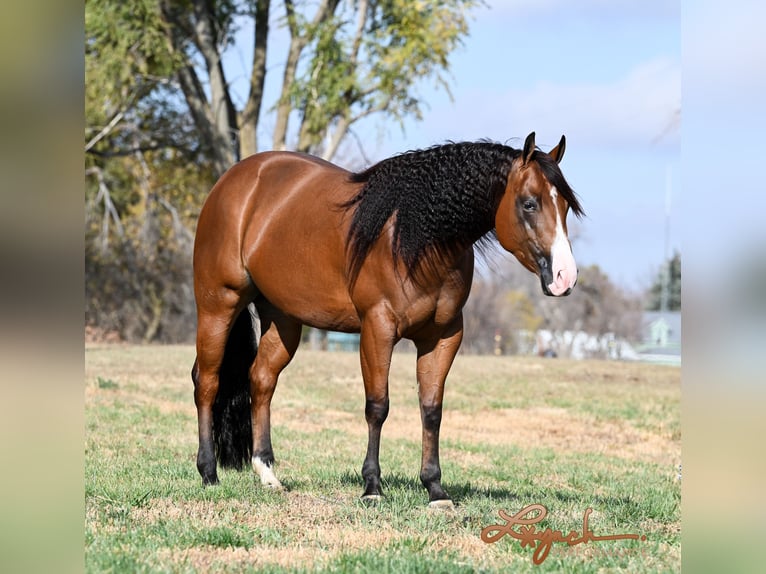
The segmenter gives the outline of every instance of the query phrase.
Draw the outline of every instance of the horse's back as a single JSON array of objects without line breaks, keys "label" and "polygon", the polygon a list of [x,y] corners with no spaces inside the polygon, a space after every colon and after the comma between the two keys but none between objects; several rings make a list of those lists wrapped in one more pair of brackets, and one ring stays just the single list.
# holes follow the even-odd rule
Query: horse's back
[{"label": "horse's back", "polygon": [[341,204],[351,198],[360,185],[350,182],[346,170],[315,157],[289,152],[263,152],[241,161],[224,174],[211,192],[200,216],[195,253],[195,269],[207,265],[221,267],[224,275],[252,282],[257,292],[286,313],[312,325],[347,330],[358,329],[358,320],[348,292],[345,249],[348,220]]},{"label": "horse's back", "polygon": [[246,214],[248,207],[267,206],[294,194],[304,192],[303,186],[307,184],[316,186],[324,180],[337,182],[347,180],[349,172],[335,165],[316,157],[301,153],[268,151],[252,155],[235,164],[221,176],[212,189],[204,205],[200,218],[204,218],[206,211],[226,209],[225,217],[230,220],[235,218],[237,213]]}]

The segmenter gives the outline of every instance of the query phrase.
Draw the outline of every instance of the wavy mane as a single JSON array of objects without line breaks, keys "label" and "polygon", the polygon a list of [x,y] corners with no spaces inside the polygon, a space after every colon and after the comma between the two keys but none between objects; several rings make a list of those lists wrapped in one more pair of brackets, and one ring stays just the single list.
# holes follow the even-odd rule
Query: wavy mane
[{"label": "wavy mane", "polygon": [[[365,184],[356,196],[341,206],[346,209],[355,208],[348,237],[351,279],[355,280],[366,257],[389,220],[394,217],[394,238],[392,244],[394,260],[402,260],[410,277],[423,262],[492,238],[498,205],[504,191],[513,161],[522,151],[497,143],[481,141],[476,142],[450,143],[416,151],[411,151],[383,160],[362,172],[350,174],[350,181]],[[545,176],[565,198],[578,217],[583,211],[555,161],[546,154],[536,152],[531,156],[538,161]]]}]

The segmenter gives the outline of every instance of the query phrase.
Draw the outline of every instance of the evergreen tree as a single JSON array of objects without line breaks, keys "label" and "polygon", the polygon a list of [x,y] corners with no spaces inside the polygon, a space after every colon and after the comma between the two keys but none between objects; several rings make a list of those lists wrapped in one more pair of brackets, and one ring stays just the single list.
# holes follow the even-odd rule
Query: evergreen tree
[{"label": "evergreen tree", "polygon": [[[652,311],[657,311],[662,310],[663,304],[663,298],[665,298],[665,310],[670,311],[681,311],[681,258],[680,254],[677,250],[670,260],[665,263],[659,271],[655,280],[647,294],[647,310]],[[664,288],[667,291],[663,294]]]}]

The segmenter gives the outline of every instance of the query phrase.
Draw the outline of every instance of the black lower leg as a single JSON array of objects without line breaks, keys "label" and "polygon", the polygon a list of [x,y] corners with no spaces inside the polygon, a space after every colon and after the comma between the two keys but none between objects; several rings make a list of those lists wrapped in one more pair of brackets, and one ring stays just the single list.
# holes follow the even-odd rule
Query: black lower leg
[{"label": "black lower leg", "polygon": [[442,414],[442,409],[441,405],[421,408],[423,428],[423,455],[420,476],[420,480],[428,491],[430,501],[451,499],[441,485],[441,472],[439,458],[439,433]]},{"label": "black lower leg", "polygon": [[441,484],[441,472],[438,461],[427,463],[421,470],[420,477],[421,481],[429,493],[429,501],[442,500],[449,500],[450,497],[443,488]]},{"label": "black lower leg", "polygon": [[381,472],[379,462],[379,451],[382,426],[387,417],[389,408],[389,401],[387,399],[377,402],[368,400],[366,404],[365,412],[369,430],[367,453],[362,468],[362,473],[365,483],[365,489],[363,497],[382,495],[381,482]]},{"label": "black lower leg", "polygon": [[216,454],[212,432],[213,433],[211,415],[209,409],[201,408],[198,414],[198,427],[199,445],[197,457],[197,468],[205,485],[214,484],[218,484]]},{"label": "black lower leg", "polygon": [[197,467],[203,481],[203,484],[207,485],[218,484],[218,479],[217,475],[215,451],[213,446],[212,441],[208,442],[200,442],[197,458]]}]

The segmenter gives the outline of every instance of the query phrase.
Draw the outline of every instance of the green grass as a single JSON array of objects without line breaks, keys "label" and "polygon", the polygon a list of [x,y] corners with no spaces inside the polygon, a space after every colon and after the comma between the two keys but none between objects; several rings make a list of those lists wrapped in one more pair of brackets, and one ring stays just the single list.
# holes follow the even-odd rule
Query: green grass
[{"label": "green grass", "polygon": [[[454,513],[428,510],[426,492],[419,483],[420,433],[413,355],[395,355],[391,373],[391,414],[383,430],[381,457],[385,498],[373,506],[362,503],[360,468],[366,445],[363,387],[355,354],[300,352],[283,375],[273,403],[273,439],[277,460],[276,473],[288,490],[279,493],[259,487],[251,472],[218,471],[222,484],[204,489],[196,470],[196,416],[188,372],[195,356],[192,347],[87,347],[86,348],[85,553],[87,572],[672,572],[680,571],[680,484],[674,480],[680,459],[680,374],[678,369],[647,365],[492,357],[458,356],[448,381],[441,441],[443,484],[458,505]],[[541,565],[532,564],[532,550],[507,536],[491,545],[480,541],[481,529],[500,522],[498,510],[514,513],[532,503],[542,504],[549,512],[537,529],[581,530],[584,511],[591,507],[590,528],[597,535],[632,533],[646,535],[646,541],[603,541],[570,547],[558,543]]]}]

